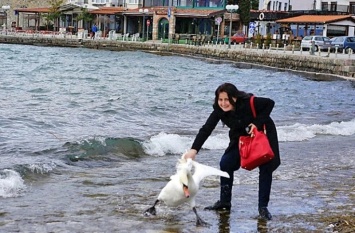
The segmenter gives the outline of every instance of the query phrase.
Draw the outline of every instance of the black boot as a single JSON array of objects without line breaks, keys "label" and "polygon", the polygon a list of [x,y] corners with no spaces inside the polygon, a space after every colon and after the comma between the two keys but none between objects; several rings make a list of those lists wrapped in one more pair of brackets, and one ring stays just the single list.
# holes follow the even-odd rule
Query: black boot
[{"label": "black boot", "polygon": [[223,185],[222,187],[221,185],[220,197],[220,201],[218,201],[214,204],[211,206],[206,207],[205,210],[230,210],[231,208],[231,194],[232,190],[231,186],[227,185]]},{"label": "black boot", "polygon": [[270,212],[268,211],[267,207],[259,207],[259,218],[265,220],[272,220],[272,216]]},{"label": "black boot", "polygon": [[211,206],[208,206],[203,209],[207,210],[230,210],[231,208],[231,203],[229,202],[225,202],[217,201],[216,203]]}]

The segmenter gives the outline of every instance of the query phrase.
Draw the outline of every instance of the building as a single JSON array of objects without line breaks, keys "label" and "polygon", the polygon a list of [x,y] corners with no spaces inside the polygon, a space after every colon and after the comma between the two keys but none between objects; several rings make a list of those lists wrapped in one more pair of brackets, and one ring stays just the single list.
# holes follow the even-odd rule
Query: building
[{"label": "building", "polygon": [[[0,0],[0,26],[4,26],[6,28],[14,28],[18,26],[16,20],[17,16],[15,11],[13,11],[17,8],[25,8],[44,7],[48,7],[49,5],[49,0],[33,0],[29,1],[21,0]],[[8,7],[10,8],[5,10],[1,8],[4,6],[10,6]]]},{"label": "building", "polygon": [[[97,24],[103,36],[107,35],[109,31],[115,31],[122,34],[136,35],[138,34],[142,37],[147,36],[152,39],[164,39],[171,38],[175,33],[184,34],[197,34],[212,35],[218,33],[223,36],[226,28],[229,30],[229,21],[238,22],[239,18],[237,14],[233,12],[233,17],[224,17],[225,11],[226,0],[207,0],[203,1],[195,0],[183,0],[179,1],[173,0],[168,1],[163,0],[69,0],[59,8],[60,16],[53,24],[48,26],[47,16],[50,12],[50,8],[31,8],[23,7],[14,9],[16,16],[16,28],[27,29],[37,31],[45,28],[64,29],[74,33],[82,29],[90,30],[92,24]],[[90,14],[94,16],[90,21],[81,19],[83,9],[88,10]],[[220,25],[221,30],[217,31],[216,18],[222,18]],[[239,23],[233,23],[233,32],[239,30]],[[12,24],[10,28],[15,28]]]},{"label": "building", "polygon": [[259,10],[276,11],[289,11],[290,9],[290,4],[291,0],[280,0],[276,1],[272,0],[260,0],[259,3]]},{"label": "building", "polygon": [[351,0],[336,0],[338,1],[330,0],[332,1],[326,0],[259,0],[259,10],[278,11],[312,11],[335,12],[346,12],[351,14],[355,14],[355,2]]},{"label": "building", "polygon": [[[288,34],[289,34],[295,37],[302,37],[306,35],[326,35],[331,36],[354,35],[354,24],[351,18],[355,13],[355,1],[351,0],[340,0],[336,1],[332,0],[259,0],[259,11],[251,12],[252,19],[259,30],[257,30],[260,34],[264,35],[268,33],[273,34],[274,38],[282,38],[284,34],[287,38]],[[305,22],[300,22],[303,18]]]},{"label": "building", "polygon": [[67,4],[73,4],[85,7],[122,7],[137,8],[138,6],[138,0],[66,0]]},{"label": "building", "polygon": [[[54,30],[62,29],[75,33],[79,30],[90,30],[92,24],[97,24],[104,37],[112,30],[122,34],[137,35],[154,40],[172,38],[175,34],[202,35],[209,35],[223,37],[227,34],[244,31],[240,23],[239,15],[234,12],[231,16],[226,10],[227,0],[119,0],[67,0],[65,5],[60,7],[60,17],[51,25]],[[259,0],[259,10],[252,10],[249,31],[249,36],[272,34],[276,39],[288,34],[295,34],[296,30],[295,26],[277,20],[302,15],[347,15],[355,13],[355,2],[345,1],[303,0]],[[44,20],[49,12],[48,3],[42,1],[34,9],[29,5],[19,7],[13,4],[8,12],[14,11],[16,14],[0,13],[0,22],[7,22],[7,28],[29,28],[33,30],[48,30],[48,22]],[[323,34],[323,25],[312,24],[304,25],[298,24],[297,35]],[[327,29],[333,31],[335,36],[342,32],[350,32],[353,30],[348,28],[337,30],[344,25],[332,25]],[[83,8],[93,15],[92,19],[82,19]],[[37,9],[46,5],[47,9]]]}]

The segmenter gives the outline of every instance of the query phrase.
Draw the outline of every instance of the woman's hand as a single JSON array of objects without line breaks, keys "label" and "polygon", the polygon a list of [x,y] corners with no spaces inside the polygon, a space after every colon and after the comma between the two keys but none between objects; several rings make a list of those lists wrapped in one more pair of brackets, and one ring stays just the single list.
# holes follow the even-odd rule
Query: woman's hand
[{"label": "woman's hand", "polygon": [[255,125],[252,123],[247,126],[250,128],[249,132],[246,132],[251,135],[252,138],[254,135],[253,133],[254,129],[257,129]]},{"label": "woman's hand", "polygon": [[190,150],[184,153],[183,158],[187,159],[190,158],[193,160],[195,160],[196,154],[197,156],[197,151],[194,149],[190,149]]}]

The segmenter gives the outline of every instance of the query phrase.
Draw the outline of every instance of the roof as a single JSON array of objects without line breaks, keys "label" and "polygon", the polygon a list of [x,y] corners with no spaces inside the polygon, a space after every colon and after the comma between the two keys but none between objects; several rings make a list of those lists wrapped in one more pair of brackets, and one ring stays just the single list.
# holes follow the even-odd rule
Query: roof
[{"label": "roof", "polygon": [[46,7],[47,8],[21,8],[15,9],[15,11],[20,12],[35,13],[48,13],[50,12],[50,8]]},{"label": "roof", "polygon": [[[41,8],[18,8],[14,10],[18,12],[37,13],[50,13],[51,11],[51,7],[43,7]],[[67,11],[79,8],[83,8],[85,7],[75,4],[64,4],[59,7],[59,11]]]},{"label": "roof", "polygon": [[[222,14],[226,11],[224,9],[222,10],[197,9],[175,8],[171,8],[171,11],[173,11],[175,16],[180,17],[208,17],[213,16],[217,14]],[[137,15],[141,15],[142,13],[138,11],[143,8],[139,8],[130,9],[123,7],[102,7],[99,9],[90,11],[91,14],[102,14],[109,15],[118,14]],[[151,7],[149,8],[145,8],[143,9],[148,9],[148,11],[145,15],[151,15],[155,12],[157,14],[163,15],[167,15],[168,13],[168,7]]]},{"label": "roof", "polygon": [[304,24],[308,23],[311,24],[325,24],[340,21],[345,20],[349,20],[354,21],[354,20],[351,15],[302,15],[300,16],[299,16],[288,18],[277,20],[275,21],[278,23],[285,23]]},{"label": "roof", "polygon": [[[175,16],[180,17],[189,17],[202,18],[211,17],[217,15],[222,15],[226,11],[223,9],[210,9],[176,8],[174,7],[170,9],[173,11]],[[93,14],[104,15],[126,14],[129,15],[142,15],[138,8],[133,9],[129,9],[124,7],[100,7],[99,9],[89,10],[89,13]],[[49,8],[20,8],[15,10],[18,12],[39,13],[50,13],[51,9]],[[157,14],[164,15],[168,15],[168,7],[153,7],[149,8],[144,8],[149,10],[147,15],[151,15],[155,12]],[[80,8],[80,6],[73,4],[67,4],[60,7],[60,11],[67,11],[76,8]]]},{"label": "roof", "polygon": [[79,9],[84,8],[85,7],[76,4],[68,3],[70,4],[65,4],[60,6],[59,9],[61,11],[68,11],[76,9],[80,8]]},{"label": "roof", "polygon": [[94,10],[92,10],[88,11],[92,14],[103,14],[110,15],[118,13],[121,13],[127,11],[127,8],[121,7],[101,7],[101,8]]},{"label": "roof", "polygon": [[250,12],[253,13],[278,13],[285,14],[289,14],[289,12],[287,11],[283,11],[267,10],[257,10],[251,9]]},{"label": "roof", "polygon": [[220,14],[225,14],[223,13],[227,10],[221,9],[218,10],[214,9],[215,10],[207,9],[196,9],[190,8],[192,9],[182,8],[176,8],[174,15],[180,17],[186,16],[203,17],[208,17]]}]

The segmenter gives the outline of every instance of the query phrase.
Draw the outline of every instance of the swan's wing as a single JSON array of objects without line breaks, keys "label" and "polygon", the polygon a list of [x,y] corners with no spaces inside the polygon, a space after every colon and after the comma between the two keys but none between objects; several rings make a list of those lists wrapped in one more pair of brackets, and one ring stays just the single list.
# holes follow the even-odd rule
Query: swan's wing
[{"label": "swan's wing", "polygon": [[221,176],[228,178],[229,178],[229,174],[213,167],[201,164],[195,161],[192,161],[193,166],[195,167],[195,171],[193,175],[194,181],[199,185],[200,183],[205,177],[214,175]]}]

